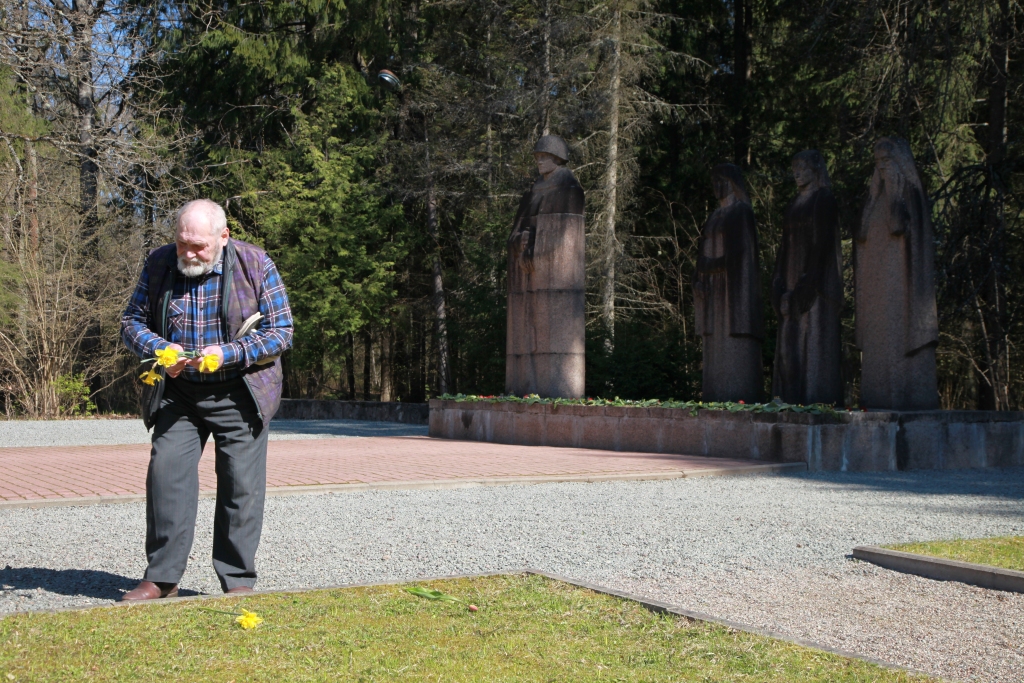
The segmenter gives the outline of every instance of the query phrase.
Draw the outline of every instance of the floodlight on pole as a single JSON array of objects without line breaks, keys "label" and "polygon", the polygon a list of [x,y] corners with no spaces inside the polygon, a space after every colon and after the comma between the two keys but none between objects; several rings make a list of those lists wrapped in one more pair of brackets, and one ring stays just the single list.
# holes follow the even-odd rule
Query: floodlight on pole
[{"label": "floodlight on pole", "polygon": [[383,84],[392,89],[399,89],[401,86],[401,80],[391,71],[383,68],[378,74],[378,78]]}]

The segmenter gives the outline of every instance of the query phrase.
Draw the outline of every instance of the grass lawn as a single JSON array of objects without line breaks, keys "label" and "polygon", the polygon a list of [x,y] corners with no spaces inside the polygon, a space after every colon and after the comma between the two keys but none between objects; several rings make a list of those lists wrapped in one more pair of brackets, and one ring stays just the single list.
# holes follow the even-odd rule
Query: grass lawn
[{"label": "grass lawn", "polygon": [[1020,571],[1024,571],[1024,536],[1013,536],[976,539],[963,539],[902,544],[887,547],[891,549],[911,553],[923,554],[947,559],[980,564]]},{"label": "grass lawn", "polygon": [[[400,585],[143,605],[48,614],[16,615],[0,620],[0,683],[33,681],[314,681],[905,681],[927,679],[779,641],[680,618],[655,615],[634,603],[536,576],[516,575],[434,582],[429,585],[480,607],[471,613],[465,604],[431,601],[408,594]],[[242,606],[266,619],[255,630],[242,630],[231,616],[204,611],[203,607],[232,611]]]}]

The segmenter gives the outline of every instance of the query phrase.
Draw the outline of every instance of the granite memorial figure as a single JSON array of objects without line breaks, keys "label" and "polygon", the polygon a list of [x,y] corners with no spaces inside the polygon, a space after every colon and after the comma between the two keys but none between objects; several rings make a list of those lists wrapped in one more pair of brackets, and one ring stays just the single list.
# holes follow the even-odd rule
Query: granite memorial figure
[{"label": "granite memorial figure", "polygon": [[508,302],[507,325],[506,392],[520,396],[536,393],[543,397],[579,398],[585,394],[585,276],[584,193],[577,179],[567,166],[569,151],[565,141],[554,135],[545,135],[535,144],[534,155],[540,177],[522,198],[508,242]]},{"label": "granite memorial figure", "polygon": [[763,337],[762,305],[759,289],[758,243],[753,212],[740,169],[732,164],[720,164],[712,170],[713,189],[720,205],[703,225],[698,246],[698,256],[693,286],[696,318],[695,330],[703,342],[703,371],[702,394],[704,401],[759,401],[762,393],[762,369],[760,342]]},{"label": "granite memorial figure", "polygon": [[787,208],[784,216],[782,238],[773,276],[772,303],[779,320],[774,367],[772,394],[788,403],[808,405],[813,403],[842,404],[840,316],[843,302],[842,261],[837,202],[830,188],[830,181],[824,159],[817,150],[806,150],[794,156],[791,169],[798,188],[798,195]]},{"label": "granite memorial figure", "polygon": [[911,410],[935,409],[939,408],[935,351],[938,340],[938,326],[935,293],[935,245],[929,205],[908,144],[900,138],[882,138],[874,145],[875,167],[869,196],[854,242],[856,342],[862,354],[861,404],[870,409]]}]

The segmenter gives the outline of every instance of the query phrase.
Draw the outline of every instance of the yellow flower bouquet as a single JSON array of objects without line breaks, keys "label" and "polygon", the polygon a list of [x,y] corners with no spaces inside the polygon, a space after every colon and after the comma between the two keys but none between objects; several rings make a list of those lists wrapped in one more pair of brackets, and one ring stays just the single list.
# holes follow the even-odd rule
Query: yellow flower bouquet
[{"label": "yellow flower bouquet", "polygon": [[[200,357],[200,352],[187,352],[174,349],[168,346],[155,351],[155,357],[143,360],[143,364],[152,364],[149,369],[141,374],[140,378],[143,383],[151,386],[162,380],[162,375],[156,371],[156,367],[171,367],[177,364],[182,358],[191,359]],[[216,355],[208,354],[202,357],[199,368],[199,372],[214,372],[220,365],[220,360]]]}]

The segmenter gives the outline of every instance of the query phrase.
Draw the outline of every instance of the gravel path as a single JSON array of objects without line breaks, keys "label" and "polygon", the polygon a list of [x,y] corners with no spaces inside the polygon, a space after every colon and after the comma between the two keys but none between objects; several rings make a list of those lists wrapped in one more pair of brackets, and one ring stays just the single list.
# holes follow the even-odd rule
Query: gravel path
[{"label": "gravel path", "polygon": [[[140,419],[83,419],[79,420],[0,420],[0,447],[68,446],[148,444],[151,436]],[[395,423],[346,420],[274,420],[271,424],[270,440],[284,440],[371,436],[412,436],[427,435],[427,426]]]},{"label": "gravel path", "polygon": [[[854,545],[1024,533],[1024,469],[851,475],[748,476],[647,482],[513,486],[437,491],[389,491],[269,499],[259,560],[261,589],[317,586],[532,567],[659,598],[680,605],[961,680],[1021,681],[1024,670],[1024,596],[905,576],[846,558]],[[0,510],[0,568],[0,611],[92,604],[108,600],[134,585],[143,570],[144,507],[139,503],[110,506]],[[185,590],[215,592],[219,589],[210,565],[212,501],[201,501],[193,561],[181,584]]]}]

